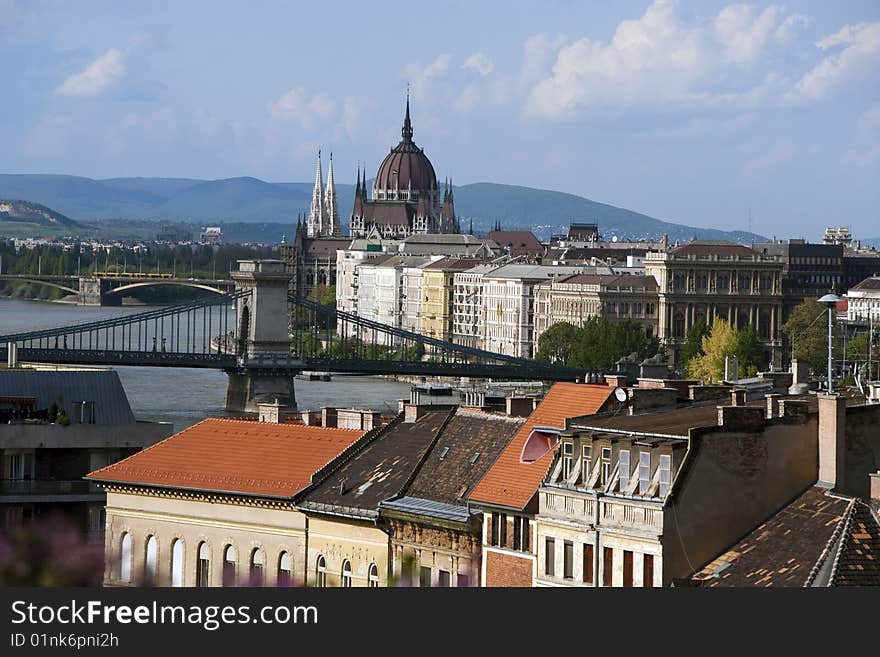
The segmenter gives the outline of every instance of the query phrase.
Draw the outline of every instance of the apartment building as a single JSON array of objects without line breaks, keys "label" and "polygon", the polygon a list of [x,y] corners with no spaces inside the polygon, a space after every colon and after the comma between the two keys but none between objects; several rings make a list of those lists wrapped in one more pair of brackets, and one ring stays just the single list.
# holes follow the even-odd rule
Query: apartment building
[{"label": "apartment building", "polygon": [[454,294],[454,278],[457,273],[471,269],[480,264],[482,260],[446,257],[425,266],[422,275],[422,333],[427,336],[446,341],[451,341],[453,329]]},{"label": "apartment building", "polygon": [[467,270],[454,273],[453,281],[453,310],[452,341],[458,344],[475,348],[483,348],[485,341],[485,305],[483,295],[483,278],[487,273],[499,268],[503,264],[496,261],[495,263],[482,264]]},{"label": "apartment building", "polygon": [[658,298],[656,279],[650,276],[585,274],[573,274],[536,285],[534,292],[535,303],[534,342],[536,346],[542,333],[555,324],[565,322],[579,326],[592,317],[605,317],[612,320],[631,319],[639,323],[649,337],[657,334],[658,322],[657,310]]}]

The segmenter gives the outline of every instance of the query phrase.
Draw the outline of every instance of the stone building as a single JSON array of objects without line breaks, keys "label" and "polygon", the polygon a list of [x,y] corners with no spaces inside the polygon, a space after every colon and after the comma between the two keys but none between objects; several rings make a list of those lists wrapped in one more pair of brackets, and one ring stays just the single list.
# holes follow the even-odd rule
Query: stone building
[{"label": "stone building", "polygon": [[427,265],[424,269],[422,275],[422,288],[421,331],[424,335],[444,341],[451,341],[453,328],[454,280],[456,273],[471,269],[482,262],[477,259],[457,258],[447,257]]},{"label": "stone building", "polygon": [[483,276],[503,265],[502,259],[497,259],[491,263],[478,265],[465,271],[456,272],[453,277],[452,342],[474,348],[483,348],[485,341],[485,304],[483,296]]},{"label": "stone building", "polygon": [[302,585],[306,577],[306,517],[295,508],[295,497],[363,435],[365,431],[295,424],[209,418],[138,454],[88,474],[88,481],[101,486],[107,493],[105,545],[105,586],[161,585],[168,586]]},{"label": "stone building", "polygon": [[777,255],[765,255],[749,247],[732,243],[695,241],[663,252],[648,252],[645,258],[645,274],[655,278],[658,284],[658,335],[666,346],[673,364],[678,364],[680,348],[685,344],[687,332],[697,317],[703,317],[710,326],[716,316],[722,318],[736,327],[753,326],[764,349],[766,361],[780,367],[782,355],[781,325],[783,321],[782,263]]},{"label": "stone building", "polygon": [[658,299],[656,280],[651,276],[576,274],[555,279],[537,285],[534,290],[535,304],[534,344],[537,345],[541,334],[556,323],[566,322],[580,327],[589,317],[605,317],[610,320],[631,319],[639,323],[649,337],[657,334],[658,317],[657,313]]},{"label": "stone building", "polygon": [[467,497],[525,420],[500,413],[492,413],[470,408],[459,408],[445,426],[430,451],[422,461],[414,478],[399,497],[380,503],[380,516],[389,523],[395,575],[399,582],[412,585],[438,587],[461,587],[478,586],[480,580],[482,545],[482,513],[468,508]]},{"label": "stone building", "polygon": [[847,319],[852,322],[867,323],[871,321],[875,327],[880,327],[880,276],[873,276],[862,281],[848,290],[847,297]]},{"label": "stone building", "polygon": [[537,575],[537,549],[535,529],[535,517],[538,511],[538,490],[551,465],[552,454],[544,453],[537,458],[533,458],[547,431],[566,429],[566,418],[604,411],[614,404],[613,387],[602,385],[556,383],[521,426],[511,441],[468,496],[471,507],[483,513],[481,586],[532,586]]}]

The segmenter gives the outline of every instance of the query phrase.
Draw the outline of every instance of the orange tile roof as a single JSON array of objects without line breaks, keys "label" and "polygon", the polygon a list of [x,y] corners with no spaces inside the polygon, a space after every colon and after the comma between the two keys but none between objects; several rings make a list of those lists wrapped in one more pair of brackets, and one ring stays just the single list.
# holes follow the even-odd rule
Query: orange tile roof
[{"label": "orange tile roof", "polygon": [[366,432],[355,430],[288,424],[260,423],[255,421],[209,418],[121,461],[90,473],[88,479],[129,484],[282,497],[290,497],[310,484],[311,476]]},{"label": "orange tile roof", "polygon": [[522,463],[520,457],[526,441],[534,426],[547,426],[564,428],[566,418],[597,413],[615,389],[611,386],[568,383],[556,383],[537,407],[527,419],[516,435],[472,492],[469,498],[472,502],[495,504],[518,509],[522,509],[529,503],[547,474],[553,459],[554,449],[532,463]]}]

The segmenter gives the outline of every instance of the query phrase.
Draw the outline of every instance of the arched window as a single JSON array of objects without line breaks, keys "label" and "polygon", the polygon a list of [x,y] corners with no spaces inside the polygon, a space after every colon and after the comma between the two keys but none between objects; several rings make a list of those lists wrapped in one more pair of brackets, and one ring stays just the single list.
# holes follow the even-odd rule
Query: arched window
[{"label": "arched window", "polygon": [[277,578],[277,586],[288,587],[292,585],[292,560],[289,553],[285,552],[282,552],[279,558]]},{"label": "arched window", "polygon": [[210,559],[210,549],[206,542],[202,542],[199,547],[198,551],[197,572],[196,585],[199,587],[209,587]]},{"label": "arched window", "polygon": [[326,587],[326,562],[323,556],[319,555],[317,559],[316,566],[316,587]]},{"label": "arched window", "polygon": [[251,560],[250,570],[251,586],[263,586],[264,576],[265,555],[259,548],[255,548],[252,553]]},{"label": "arched window", "polygon": [[352,585],[352,574],[350,561],[346,560],[343,562],[342,571],[341,586],[349,589]]},{"label": "arched window", "polygon": [[131,564],[132,560],[131,547],[131,535],[128,533],[123,533],[121,541],[120,558],[120,564],[119,577],[121,582],[127,583],[131,582]]},{"label": "arched window", "polygon": [[146,544],[144,575],[144,580],[147,585],[155,585],[157,581],[157,542],[156,537],[152,535],[148,537]]},{"label": "arched window", "polygon": [[379,581],[378,568],[376,564],[371,564],[368,573],[369,588],[375,588],[379,587]]},{"label": "arched window", "polygon": [[223,586],[228,587],[235,586],[237,554],[235,548],[231,545],[227,545],[224,550],[223,563]]},{"label": "arched window", "polygon": [[171,587],[183,587],[183,562],[184,558],[183,547],[183,542],[179,539],[175,539],[172,543],[171,560]]}]

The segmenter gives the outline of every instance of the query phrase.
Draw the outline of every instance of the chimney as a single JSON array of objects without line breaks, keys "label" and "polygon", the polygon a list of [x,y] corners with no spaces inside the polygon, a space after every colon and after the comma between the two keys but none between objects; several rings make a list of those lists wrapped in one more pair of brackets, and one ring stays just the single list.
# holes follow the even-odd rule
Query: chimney
[{"label": "chimney", "polygon": [[258,412],[259,422],[264,423],[270,423],[277,424],[282,423],[284,416],[283,409],[285,408],[277,398],[271,402],[261,402],[257,404],[258,408]]},{"label": "chimney", "polygon": [[792,423],[803,423],[808,419],[809,407],[809,403],[805,400],[789,399],[783,398],[779,399],[778,404],[779,412],[778,417],[789,419]]},{"label": "chimney", "polygon": [[808,362],[801,362],[797,359],[792,359],[791,363],[792,379],[792,386],[801,383],[809,383],[810,379],[810,368]]},{"label": "chimney", "polygon": [[731,405],[737,407],[746,405],[746,397],[747,391],[743,389],[735,389],[730,391],[731,401]]},{"label": "chimney", "polygon": [[506,405],[506,415],[513,417],[526,417],[532,413],[533,409],[533,398],[529,397],[506,397],[505,401]]},{"label": "chimney", "polygon": [[409,423],[415,422],[426,413],[430,409],[425,405],[407,403],[404,408],[404,422]]},{"label": "chimney", "polygon": [[836,394],[817,394],[819,413],[818,439],[819,445],[819,482],[835,489],[842,490],[845,484],[845,440],[846,418],[846,398]]},{"label": "chimney", "polygon": [[606,385],[613,387],[626,387],[629,383],[629,376],[625,374],[605,374],[604,377]]},{"label": "chimney", "polygon": [[765,394],[766,404],[766,418],[771,419],[780,415],[779,406],[779,399],[781,395],[777,393]]},{"label": "chimney", "polygon": [[874,504],[875,508],[880,506],[880,469],[878,472],[869,474],[870,488],[870,501]]},{"label": "chimney", "polygon": [[718,406],[718,425],[726,429],[735,430],[747,430],[762,429],[764,424],[764,411],[761,407],[753,406]]},{"label": "chimney", "polygon": [[321,426],[326,427],[337,427],[337,409],[333,407],[323,407],[321,413],[322,413]]}]

